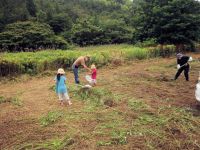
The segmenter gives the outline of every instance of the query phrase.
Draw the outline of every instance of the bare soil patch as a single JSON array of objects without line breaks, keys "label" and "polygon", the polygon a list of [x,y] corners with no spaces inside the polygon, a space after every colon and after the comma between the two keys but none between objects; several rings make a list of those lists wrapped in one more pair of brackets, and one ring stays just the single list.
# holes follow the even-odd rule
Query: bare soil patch
[{"label": "bare soil patch", "polygon": [[[191,63],[190,81],[186,82],[182,74],[176,82],[172,80],[176,72],[175,63],[176,59],[168,59],[155,59],[130,62],[126,64],[116,61],[114,64],[98,70],[98,84],[96,88],[106,89],[112,92],[117,98],[107,98],[104,110],[97,110],[101,113],[99,114],[88,107],[87,112],[82,111],[87,105],[87,103],[83,101],[77,100],[73,93],[69,93],[72,99],[73,105],[63,107],[58,104],[57,96],[54,91],[50,89],[54,84],[53,76],[33,77],[26,81],[1,83],[0,88],[0,96],[7,97],[16,97],[22,102],[22,106],[16,106],[8,102],[0,104],[0,149],[11,149],[25,143],[39,143],[43,141],[57,137],[62,138],[68,133],[70,133],[72,128],[75,129],[74,134],[74,140],[75,144],[72,144],[72,149],[146,149],[145,139],[139,136],[128,136],[125,142],[121,137],[115,139],[116,143],[124,143],[124,145],[108,143],[101,143],[102,147],[95,144],[100,140],[106,140],[108,139],[104,133],[96,133],[98,126],[107,123],[101,120],[101,119],[114,110],[120,116],[126,116],[123,121],[127,121],[127,124],[132,123],[132,120],[138,118],[138,114],[131,111],[128,107],[128,101],[133,98],[141,100],[150,106],[154,109],[158,109],[162,106],[172,106],[176,107],[187,108],[198,117],[200,113],[199,105],[196,101],[194,95],[195,86],[197,82],[198,72],[200,67],[198,63]],[[50,111],[54,111],[55,110],[62,111],[69,115],[70,120],[63,119],[45,128],[40,126],[39,119]],[[170,134],[169,136],[174,135],[171,140],[174,138],[184,140],[186,135],[176,127],[168,130]],[[74,84],[73,74],[71,72],[67,72],[68,84],[69,88],[73,86]],[[161,143],[156,146],[161,149],[174,149],[168,144],[165,148],[165,143]],[[84,73],[80,73],[81,79],[85,84],[84,77]],[[199,58],[200,55],[194,55],[194,58]],[[184,148],[182,146],[173,148],[175,149]],[[192,146],[194,149],[199,147]],[[196,135],[195,139],[200,136]],[[81,117],[85,115],[85,119]],[[110,145],[112,146],[106,146],[106,144]],[[115,100],[118,98],[117,103]]]}]

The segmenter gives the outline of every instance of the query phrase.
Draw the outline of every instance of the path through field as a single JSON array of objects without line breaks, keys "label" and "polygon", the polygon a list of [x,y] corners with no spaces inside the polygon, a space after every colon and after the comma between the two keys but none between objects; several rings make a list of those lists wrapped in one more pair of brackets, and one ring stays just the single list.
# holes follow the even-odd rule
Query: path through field
[{"label": "path through field", "polygon": [[[192,68],[190,74],[190,82],[185,81],[183,75],[176,81],[171,81],[176,71],[176,67],[175,59],[170,58],[168,59],[156,59],[130,62],[119,66],[110,65],[98,70],[98,85],[96,89],[111,91],[114,99],[113,107],[105,107],[103,106],[95,107],[86,101],[80,100],[74,93],[69,93],[72,98],[73,105],[63,107],[58,104],[56,93],[51,89],[54,84],[53,76],[46,76],[30,77],[26,79],[22,79],[18,82],[10,81],[6,83],[1,83],[0,88],[0,96],[7,98],[14,98],[16,102],[10,102],[0,103],[0,149],[24,149],[27,147],[28,149],[42,147],[45,149],[63,149],[67,148],[72,149],[155,149],[196,149],[200,148],[200,132],[192,131],[196,128],[194,123],[191,131],[187,128],[180,128],[173,124],[170,119],[163,119],[165,123],[155,124],[155,120],[159,123],[158,117],[152,117],[149,115],[158,116],[160,115],[169,117],[168,110],[164,111],[161,108],[169,107],[171,112],[171,107],[183,109],[189,111],[188,113],[195,117],[193,121],[199,124],[200,122],[198,104],[195,99],[194,94],[195,86],[200,69],[199,62],[195,62],[191,64]],[[46,126],[42,126],[41,118],[49,113],[47,112],[57,112],[61,114],[61,118]],[[67,73],[69,89],[74,86],[72,72]],[[153,130],[149,132],[143,131],[135,124],[138,120],[144,122],[139,122],[145,128],[152,128]],[[65,143],[64,140],[70,137],[72,142]],[[80,73],[82,82],[84,73]],[[157,128],[163,128],[164,131],[161,130],[157,131]],[[198,54],[193,58],[199,58]],[[141,114],[146,114],[141,118]],[[152,139],[149,143],[147,139]],[[79,94],[76,88],[76,94]],[[147,116],[152,118],[148,120]],[[141,134],[137,132],[141,130]],[[136,133],[136,126],[138,129]],[[153,134],[154,131],[158,133]]]}]

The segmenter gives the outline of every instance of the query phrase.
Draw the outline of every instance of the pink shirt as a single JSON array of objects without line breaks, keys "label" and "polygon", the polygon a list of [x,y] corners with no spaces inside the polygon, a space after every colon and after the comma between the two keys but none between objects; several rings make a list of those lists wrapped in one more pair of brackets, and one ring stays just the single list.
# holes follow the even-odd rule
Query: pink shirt
[{"label": "pink shirt", "polygon": [[92,69],[92,76],[91,74],[92,79],[96,79],[97,71],[96,69]]}]

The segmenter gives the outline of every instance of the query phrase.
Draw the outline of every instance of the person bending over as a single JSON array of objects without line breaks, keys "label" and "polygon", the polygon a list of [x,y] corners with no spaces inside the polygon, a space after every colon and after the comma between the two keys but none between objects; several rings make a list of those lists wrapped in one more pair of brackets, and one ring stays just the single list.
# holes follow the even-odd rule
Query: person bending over
[{"label": "person bending over", "polygon": [[80,83],[78,73],[78,69],[81,65],[82,66],[90,72],[91,70],[91,69],[87,67],[86,62],[90,61],[90,56],[86,55],[88,56],[82,56],[78,57],[74,63],[73,62],[72,68],[74,75],[76,85],[77,84],[79,84]]},{"label": "person bending over", "polygon": [[189,72],[190,66],[188,62],[188,61],[192,61],[192,57],[186,56],[180,53],[179,53],[176,55],[177,59],[177,70],[178,68],[176,75],[175,74],[174,80],[178,79],[178,78],[183,71],[184,71],[184,74],[186,81],[189,81]]}]

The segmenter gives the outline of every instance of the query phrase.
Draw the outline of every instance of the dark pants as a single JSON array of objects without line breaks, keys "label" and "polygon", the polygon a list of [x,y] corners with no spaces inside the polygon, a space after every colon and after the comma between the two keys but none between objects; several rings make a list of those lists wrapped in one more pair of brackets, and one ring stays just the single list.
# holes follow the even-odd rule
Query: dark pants
[{"label": "dark pants", "polygon": [[189,65],[185,66],[184,66],[179,69],[178,70],[176,74],[174,79],[176,80],[180,75],[184,69],[184,73],[186,81],[189,81],[189,67],[190,69]]},{"label": "dark pants", "polygon": [[76,85],[77,84],[79,84],[80,83],[78,75],[78,66],[73,65],[72,68],[74,75]]}]

